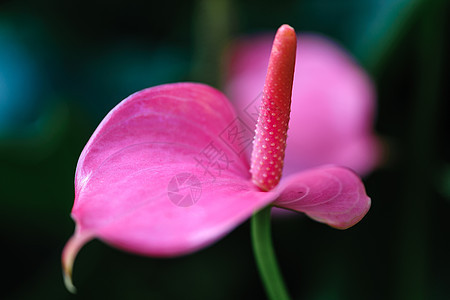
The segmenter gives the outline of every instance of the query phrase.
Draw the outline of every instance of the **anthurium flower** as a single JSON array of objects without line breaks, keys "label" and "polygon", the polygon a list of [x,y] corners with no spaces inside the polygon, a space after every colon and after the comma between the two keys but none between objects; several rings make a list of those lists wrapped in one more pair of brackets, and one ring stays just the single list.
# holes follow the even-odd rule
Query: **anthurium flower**
[{"label": "anthurium flower", "polygon": [[296,38],[294,29],[284,24],[276,35],[268,69],[263,104],[254,143],[252,161],[247,157],[244,150],[251,142],[242,123],[230,102],[222,93],[211,87],[196,83],[179,83],[157,86],[135,93],[117,105],[100,124],[81,153],[75,174],[75,199],[72,216],[76,223],[76,230],[63,251],[62,260],[67,286],[72,289],[71,276],[73,261],[80,248],[91,239],[98,238],[115,247],[138,254],[161,257],[184,255],[200,249],[218,240],[263,207],[271,205],[301,212],[316,220],[341,229],[347,228],[357,223],[369,209],[370,201],[359,178],[349,169],[333,166],[328,166],[307,170],[280,180],[283,161],[295,58]]},{"label": "anthurium flower", "polygon": [[[310,34],[299,35],[298,60],[296,65],[292,96],[292,114],[286,151],[284,175],[292,174],[300,170],[331,163],[347,166],[361,175],[365,175],[374,169],[380,161],[381,149],[379,140],[373,132],[374,117],[376,108],[374,87],[368,75],[344,50],[330,40],[322,36]],[[272,42],[272,34],[261,34],[240,39],[230,47],[227,79],[225,85],[226,92],[250,127],[256,122],[260,100],[261,88],[265,80],[264,76]]]}]

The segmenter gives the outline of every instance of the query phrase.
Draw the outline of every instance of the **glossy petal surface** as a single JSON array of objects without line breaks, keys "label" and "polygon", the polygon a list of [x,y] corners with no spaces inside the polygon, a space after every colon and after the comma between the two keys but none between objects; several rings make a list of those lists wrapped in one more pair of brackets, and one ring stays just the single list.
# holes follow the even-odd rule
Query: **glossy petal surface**
[{"label": "glossy petal surface", "polygon": [[[284,175],[294,174],[296,171],[330,163],[347,166],[362,175],[371,171],[379,163],[380,149],[379,141],[372,132],[373,121],[375,112],[375,92],[372,83],[365,72],[341,48],[323,37],[312,35],[298,35],[297,57],[292,96],[291,115],[285,160]],[[230,67],[226,84],[226,92],[236,106],[239,113],[253,126],[256,121],[255,112],[259,106],[265,72],[270,53],[271,35],[263,35],[240,40],[232,49]]]}]

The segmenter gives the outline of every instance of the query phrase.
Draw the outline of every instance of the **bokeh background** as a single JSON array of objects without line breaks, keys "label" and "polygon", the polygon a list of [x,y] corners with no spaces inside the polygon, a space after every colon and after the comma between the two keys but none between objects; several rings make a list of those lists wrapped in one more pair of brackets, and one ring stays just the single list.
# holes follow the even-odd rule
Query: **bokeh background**
[{"label": "bokeh background", "polygon": [[273,223],[273,238],[279,261],[290,292],[295,299],[450,299],[450,229],[448,218],[450,212],[449,73],[449,2],[445,0],[355,0],[241,1],[234,0],[202,1],[101,1],[11,0],[0,2],[0,201],[1,299],[226,299],[265,299],[265,294],[253,259],[248,222],[214,245],[189,256],[170,259],[157,259],[132,255],[112,248],[97,240],[91,242],[79,253],[74,270],[74,281],[79,290],[77,295],[70,294],[63,285],[60,263],[61,249],[75,227],[69,216],[73,200],[73,178],[78,156],[97,124],[111,108],[128,95],[140,89],[159,84],[186,80],[206,82],[220,89],[223,83],[223,57],[226,47],[233,38],[262,31],[275,31],[283,22],[291,25],[299,32],[317,32],[329,36],[348,50],[373,78],[377,89],[378,110],[375,130],[386,142],[386,158],[380,167],[363,179],[374,206],[361,223],[347,231],[338,231],[305,218],[276,218]]}]

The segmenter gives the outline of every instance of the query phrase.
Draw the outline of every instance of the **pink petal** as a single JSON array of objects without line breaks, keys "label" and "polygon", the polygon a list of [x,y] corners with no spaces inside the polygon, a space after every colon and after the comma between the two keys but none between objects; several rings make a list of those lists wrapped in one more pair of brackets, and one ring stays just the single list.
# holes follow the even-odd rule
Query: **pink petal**
[{"label": "pink petal", "polygon": [[[79,249],[92,238],[99,238],[112,245],[131,252],[155,256],[171,256],[187,254],[214,242],[246,219],[256,210],[268,204],[275,198],[275,194],[259,192],[250,181],[248,162],[244,156],[235,153],[225,129],[236,122],[235,114],[227,99],[217,90],[201,84],[186,83],[159,86],[141,91],[124,100],[109,113],[99,126],[87,144],[80,157],[77,167],[75,185],[76,195],[72,215],[77,225],[76,232],[67,245],[63,254],[63,261],[66,277],[70,278],[72,264]],[[207,160],[215,155],[214,164]]]},{"label": "pink petal", "polygon": [[354,225],[360,221],[368,211],[371,203],[370,198],[366,195],[364,185],[355,173],[348,169],[344,168],[330,166],[313,169],[296,174],[284,179],[277,188],[279,192],[279,196],[273,204],[279,207],[306,213],[310,217],[315,220],[340,229],[345,229]]},{"label": "pink petal", "polygon": [[[233,133],[242,132],[242,128],[234,130],[239,121],[228,101],[219,91],[205,85],[189,83],[179,83],[160,86],[141,91],[124,100],[109,113],[96,130],[81,154],[76,170],[75,189],[76,193],[72,216],[77,225],[75,232],[66,245],[62,257],[66,284],[69,290],[74,290],[70,277],[75,256],[82,246],[91,239],[98,238],[116,247],[139,254],[155,256],[175,256],[189,253],[211,244],[250,217],[253,212],[271,203],[280,195],[275,205],[304,212],[313,218],[339,228],[346,228],[360,220],[368,209],[370,202],[359,179],[350,171],[333,167],[308,171],[283,180],[279,186],[270,192],[262,192],[251,183],[248,162],[244,154],[244,148],[239,151],[233,141],[243,146],[243,136],[233,140]],[[297,197],[298,192],[307,192],[303,197]]]},{"label": "pink petal", "polygon": [[[330,163],[347,166],[362,174],[368,174],[378,163],[380,158],[379,143],[372,131],[375,112],[375,92],[372,82],[365,72],[339,47],[323,37],[312,35],[300,35],[298,39],[297,56],[292,98],[290,127],[288,135],[284,175],[292,174],[296,171]],[[242,40],[236,44],[231,53],[231,63],[226,86],[227,93],[237,106],[237,110],[249,123],[249,127],[253,127],[256,119],[252,115],[259,105],[259,100],[252,102],[262,92],[270,50],[272,35],[263,35]],[[347,147],[358,143],[359,147]]]}]

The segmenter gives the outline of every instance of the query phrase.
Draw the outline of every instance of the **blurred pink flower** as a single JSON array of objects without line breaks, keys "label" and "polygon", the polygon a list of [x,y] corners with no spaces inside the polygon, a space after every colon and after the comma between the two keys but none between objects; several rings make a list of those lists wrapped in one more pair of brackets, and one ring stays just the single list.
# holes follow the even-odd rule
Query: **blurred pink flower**
[{"label": "blurred pink flower", "polygon": [[[366,175],[375,168],[380,161],[381,151],[381,144],[373,132],[373,127],[376,103],[374,86],[367,74],[344,50],[325,37],[307,34],[298,36],[297,59],[295,70],[291,110],[291,118],[285,160],[284,175],[292,174],[300,170],[330,163],[349,167],[361,175]],[[246,121],[250,128],[254,128],[256,112],[259,106],[261,93],[264,82],[273,34],[267,34],[242,39],[233,45],[229,54],[230,61],[225,86],[225,92],[233,102],[238,112]]]}]

